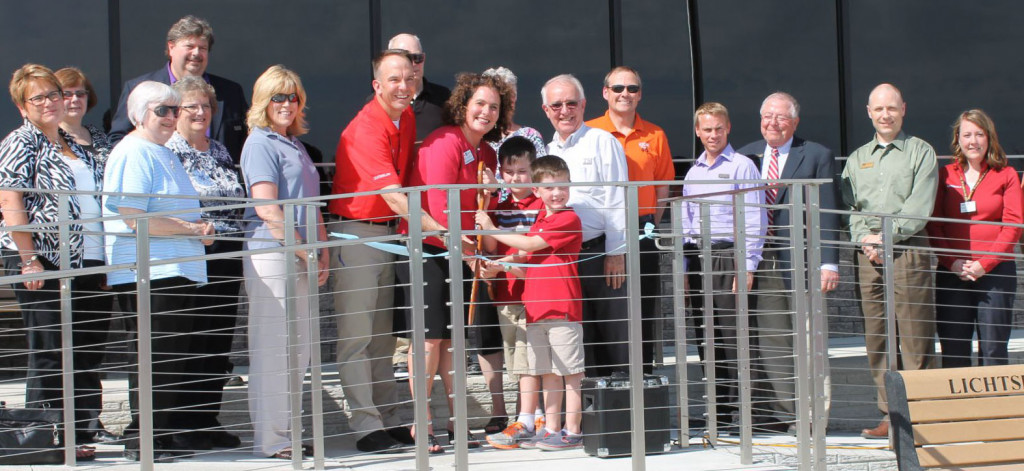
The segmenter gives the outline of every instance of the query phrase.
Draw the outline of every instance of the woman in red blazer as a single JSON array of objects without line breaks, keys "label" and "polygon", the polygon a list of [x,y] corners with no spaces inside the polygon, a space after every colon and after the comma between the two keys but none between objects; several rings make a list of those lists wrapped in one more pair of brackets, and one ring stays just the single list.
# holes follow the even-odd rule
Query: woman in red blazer
[{"label": "woman in red blazer", "polygon": [[[937,330],[941,342],[943,367],[971,366],[971,340],[976,331],[979,340],[978,365],[999,365],[1008,363],[1007,343],[1010,335],[1016,286],[1016,272],[1012,254],[1021,235],[1022,205],[1024,198],[1019,177],[1014,169],[1008,166],[1005,153],[999,144],[995,127],[990,117],[978,108],[962,112],[955,124],[952,143],[953,162],[940,169],[936,203],[933,216],[938,218],[961,219],[965,222],[932,222],[927,225],[932,245],[939,250],[936,282]],[[1019,226],[991,225],[986,222],[1012,223]]]}]

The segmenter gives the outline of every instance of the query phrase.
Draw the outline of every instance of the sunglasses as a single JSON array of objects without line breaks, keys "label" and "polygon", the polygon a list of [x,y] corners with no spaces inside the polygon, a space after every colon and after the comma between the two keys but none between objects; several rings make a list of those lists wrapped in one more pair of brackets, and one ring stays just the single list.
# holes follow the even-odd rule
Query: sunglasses
[{"label": "sunglasses", "polygon": [[574,110],[579,105],[579,101],[567,101],[563,102],[559,102],[553,103],[547,105],[550,109],[556,112],[561,111],[563,106],[569,111]]},{"label": "sunglasses", "polygon": [[409,57],[414,64],[420,64],[424,62],[425,58],[425,53],[409,53]]},{"label": "sunglasses", "polygon": [[179,113],[179,106],[160,105],[152,109],[153,113],[158,117],[162,118],[167,117],[169,113],[174,117],[177,117]]},{"label": "sunglasses", "polygon": [[78,90],[74,91],[64,91],[62,96],[66,99],[70,99],[74,97],[83,98],[88,96],[88,91],[84,90]]},{"label": "sunglasses", "polygon": [[621,93],[625,90],[627,90],[631,93],[638,93],[640,90],[640,86],[631,84],[632,85],[626,85],[619,84],[615,85],[608,86],[609,89],[616,93]]},{"label": "sunglasses", "polygon": [[271,96],[270,101],[277,103],[283,103],[287,101],[293,103],[297,103],[299,100],[298,94],[294,93],[286,94],[282,93],[278,93]]}]

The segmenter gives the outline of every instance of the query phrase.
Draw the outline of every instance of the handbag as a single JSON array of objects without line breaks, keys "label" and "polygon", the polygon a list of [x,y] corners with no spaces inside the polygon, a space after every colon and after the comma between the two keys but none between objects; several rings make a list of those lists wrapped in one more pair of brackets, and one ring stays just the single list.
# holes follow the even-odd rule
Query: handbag
[{"label": "handbag", "polygon": [[60,410],[48,409],[19,409],[7,408],[5,402],[0,402],[0,465],[60,464],[64,463],[64,450],[59,446],[61,415]]}]

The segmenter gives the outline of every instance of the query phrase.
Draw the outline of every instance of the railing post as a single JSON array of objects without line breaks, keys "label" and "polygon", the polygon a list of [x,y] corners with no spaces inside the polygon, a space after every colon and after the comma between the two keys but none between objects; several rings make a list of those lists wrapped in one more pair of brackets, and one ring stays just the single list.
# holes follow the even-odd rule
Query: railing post
[{"label": "railing post", "polygon": [[805,185],[807,196],[807,219],[806,217],[808,256],[808,287],[810,295],[810,350],[812,363],[811,367],[812,419],[813,462],[812,469],[822,471],[826,469],[826,439],[827,421],[825,399],[825,379],[829,374],[826,361],[828,354],[828,320],[824,294],[821,289],[821,254],[822,246],[821,227],[820,184]]},{"label": "railing post", "polygon": [[[314,469],[321,470],[325,467],[324,448],[323,403],[322,376],[322,363],[320,329],[320,313],[318,275],[319,249],[308,249],[306,259],[307,291],[310,326],[309,332],[311,361],[310,360],[311,378],[311,406],[314,449]],[[319,208],[313,204],[309,204],[304,207],[305,217],[306,238],[308,243],[317,242],[324,242],[318,240],[318,222]]]},{"label": "railing post", "polygon": [[417,471],[430,471],[427,446],[428,414],[429,401],[426,385],[425,330],[425,320],[422,314],[424,309],[423,248],[421,192],[413,191],[408,194],[409,222],[409,231],[408,238],[409,258],[412,330],[410,350],[412,354],[411,376],[414,405],[414,424],[417,432],[415,438],[415,462]]},{"label": "railing post", "polygon": [[453,395],[454,432],[456,437],[454,466],[458,471],[468,469],[468,428],[467,421],[468,407],[466,397],[467,386],[466,369],[465,308],[463,282],[462,260],[461,191],[448,189],[446,193],[448,206],[449,254],[449,266],[450,282],[449,286],[450,300],[452,353]]},{"label": "railing post", "polygon": [[[284,238],[285,272],[287,280],[285,287],[285,311],[287,322],[287,330],[288,374],[292,453],[292,468],[296,470],[302,469],[302,420],[301,416],[302,388],[302,372],[299,363],[298,344],[299,340],[297,306],[297,268],[294,262],[296,241],[295,236],[296,221],[295,216],[295,204],[288,203],[283,205],[284,209],[284,219],[283,226]],[[308,280],[309,283],[315,283],[315,280]]]},{"label": "railing post", "polygon": [[893,221],[891,216],[882,216],[881,221],[881,228],[884,256],[883,270],[884,290],[884,300],[886,319],[886,336],[888,365],[890,371],[896,371],[898,358],[897,331],[896,323],[895,275],[893,268],[894,260]]},{"label": "railing post", "polygon": [[[679,416],[678,443],[681,448],[687,448],[689,444],[689,414],[688,403],[689,399],[688,388],[687,355],[686,297],[687,293],[683,290],[686,276],[685,270],[684,235],[680,233],[673,237],[673,255],[672,268],[673,290],[673,312],[675,336],[674,349],[676,361],[677,393],[677,404],[679,408]],[[673,200],[670,205],[671,228],[673,232],[682,227],[682,200]]]},{"label": "railing post", "polygon": [[639,206],[638,186],[632,185],[626,187],[626,194],[627,250],[626,255],[627,271],[628,321],[629,357],[629,372],[631,391],[631,456],[632,470],[639,471],[646,469],[645,463],[646,449],[645,402],[644,392],[645,388],[642,355],[643,338],[642,328],[640,248],[638,235],[640,231],[638,210]]},{"label": "railing post", "polygon": [[137,217],[136,224],[137,308],[136,312],[138,328],[137,337],[138,362],[139,434],[140,469],[144,471],[152,471],[154,467],[154,455],[152,354],[151,296],[149,219],[145,217]]},{"label": "railing post", "polygon": [[[62,407],[64,427],[64,443],[65,465],[70,466],[76,466],[76,431],[74,399],[73,323],[72,312],[71,279],[63,276],[59,281],[61,311],[60,316],[61,321],[62,391]],[[70,269],[70,248],[67,242],[70,237],[70,195],[63,193],[58,195],[58,228],[60,244],[59,248],[60,264],[59,269],[65,273]]]},{"label": "railing post", "polygon": [[[811,465],[811,456],[809,447],[810,397],[811,393],[810,382],[811,371],[808,341],[808,321],[809,315],[808,300],[805,294],[809,283],[808,272],[813,269],[810,262],[805,263],[805,232],[795,222],[790,230],[792,253],[792,272],[793,309],[795,380],[795,397],[797,453],[800,469],[809,469]],[[797,221],[797,215],[803,215],[805,210],[803,185],[795,183],[790,190],[792,209],[791,208],[792,221]],[[810,276],[810,280],[816,279]]]},{"label": "railing post", "polygon": [[744,193],[733,193],[734,234],[733,255],[736,272],[735,278],[736,290],[735,316],[736,328],[737,377],[740,403],[740,434],[741,441],[740,458],[741,464],[748,465],[753,464],[752,437],[751,388],[749,325],[749,314],[746,259],[746,220]]},{"label": "railing post", "polygon": [[712,276],[713,272],[712,259],[712,238],[710,228],[710,207],[708,203],[700,202],[700,253],[701,260],[703,309],[702,316],[704,339],[704,362],[706,413],[706,423],[709,441],[713,446],[717,446],[717,377],[715,369],[716,360],[714,335],[715,331]]}]

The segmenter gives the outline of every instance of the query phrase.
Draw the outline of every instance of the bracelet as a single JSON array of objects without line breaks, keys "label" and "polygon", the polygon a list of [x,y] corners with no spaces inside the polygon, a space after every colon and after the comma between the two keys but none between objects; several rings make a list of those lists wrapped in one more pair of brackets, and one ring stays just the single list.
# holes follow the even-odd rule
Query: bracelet
[{"label": "bracelet", "polygon": [[35,262],[40,258],[39,254],[35,254],[26,261],[18,264],[18,267],[23,269],[24,268],[30,265],[34,262]]}]

